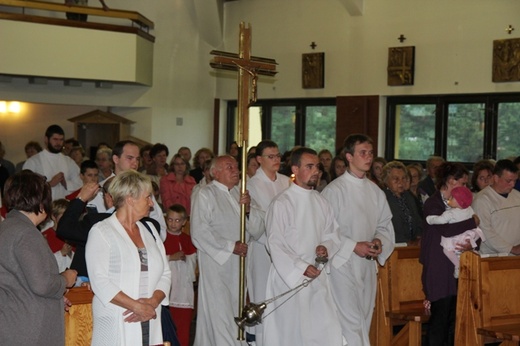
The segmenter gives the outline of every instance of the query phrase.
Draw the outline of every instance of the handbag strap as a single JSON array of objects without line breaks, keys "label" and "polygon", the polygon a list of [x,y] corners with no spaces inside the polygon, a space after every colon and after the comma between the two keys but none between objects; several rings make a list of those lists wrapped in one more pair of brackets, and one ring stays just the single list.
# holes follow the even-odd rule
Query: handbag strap
[{"label": "handbag strap", "polygon": [[156,242],[156,238],[155,235],[154,235],[152,230],[148,224],[145,220],[141,219],[140,221],[146,228],[152,236]]}]

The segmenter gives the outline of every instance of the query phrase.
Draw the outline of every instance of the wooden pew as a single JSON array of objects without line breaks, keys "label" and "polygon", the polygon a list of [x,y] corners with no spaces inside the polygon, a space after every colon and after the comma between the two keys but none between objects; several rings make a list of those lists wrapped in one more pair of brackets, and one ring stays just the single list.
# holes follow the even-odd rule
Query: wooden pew
[{"label": "wooden pew", "polygon": [[[412,247],[396,247],[393,253],[384,267],[378,266],[378,276],[376,300],[375,308],[371,326],[370,335],[371,345],[383,346],[398,345],[421,345],[421,325],[429,320],[429,312],[424,309],[423,302],[425,298],[422,288],[421,276],[422,272],[422,266],[419,262],[420,247],[414,246]],[[393,326],[404,325],[397,335],[393,335]]]},{"label": "wooden pew", "polygon": [[485,342],[502,340],[502,345],[519,345],[520,335],[520,257],[513,256],[501,257],[482,257],[477,253],[468,251],[461,255],[461,261],[458,291],[455,345],[461,346],[472,345],[484,345]]},{"label": "wooden pew", "polygon": [[79,287],[70,289],[66,296],[72,303],[72,305],[69,312],[65,312],[65,346],[86,346],[91,344],[92,334],[92,325],[93,321],[92,316],[92,305],[93,293],[85,287]]}]

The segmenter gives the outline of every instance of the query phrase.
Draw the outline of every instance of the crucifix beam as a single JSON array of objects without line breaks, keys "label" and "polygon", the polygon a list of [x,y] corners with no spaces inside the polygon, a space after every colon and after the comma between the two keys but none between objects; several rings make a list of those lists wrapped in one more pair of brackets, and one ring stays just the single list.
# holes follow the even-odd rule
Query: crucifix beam
[{"label": "crucifix beam", "polygon": [[210,66],[217,69],[220,69],[236,71],[239,69],[239,66],[243,66],[253,70],[258,75],[274,76],[277,74],[276,67],[277,63],[274,59],[258,57],[252,56],[249,61],[244,61],[244,59],[241,59],[238,54],[214,50],[209,53],[212,55],[216,55],[216,57],[210,62]]}]

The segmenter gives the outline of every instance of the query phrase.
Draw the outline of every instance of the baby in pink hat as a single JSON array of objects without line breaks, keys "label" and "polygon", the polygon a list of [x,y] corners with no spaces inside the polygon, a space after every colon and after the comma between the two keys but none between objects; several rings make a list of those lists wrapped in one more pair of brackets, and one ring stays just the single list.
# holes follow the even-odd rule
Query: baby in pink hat
[{"label": "baby in pink hat", "polygon": [[[475,213],[471,205],[473,198],[472,192],[466,187],[455,187],[451,193],[451,197],[447,202],[448,208],[443,214],[438,216],[432,215],[426,217],[427,223],[431,225],[448,224],[459,222],[472,218]],[[460,254],[461,252],[456,250],[457,244],[463,244],[469,241],[474,249],[477,245],[476,242],[480,237],[484,242],[485,238],[481,229],[478,226],[477,228],[465,231],[458,235],[450,237],[441,237],[441,244],[443,247],[445,254],[455,266],[454,277],[458,278],[459,272]]]}]

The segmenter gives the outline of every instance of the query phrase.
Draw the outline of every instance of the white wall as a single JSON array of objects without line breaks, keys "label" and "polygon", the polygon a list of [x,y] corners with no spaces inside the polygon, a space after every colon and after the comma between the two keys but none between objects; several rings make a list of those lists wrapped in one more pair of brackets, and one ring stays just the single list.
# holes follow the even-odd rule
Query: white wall
[{"label": "white wall", "polygon": [[[251,24],[253,33],[253,54],[277,59],[279,73],[271,83],[260,83],[259,98],[316,97],[331,97],[339,95],[408,95],[454,93],[520,92],[520,83],[491,83],[492,44],[495,39],[517,38],[520,34],[520,24],[517,17],[520,12],[520,2],[513,0],[435,0],[364,0],[364,15],[351,17],[339,0],[241,0],[227,3],[225,14],[225,50],[238,50],[238,28],[240,20]],[[415,85],[406,87],[388,87],[386,73],[389,47],[416,46]],[[313,40],[318,45],[315,52],[325,52],[325,89],[307,90],[301,88],[301,54],[313,52],[309,46]],[[232,80],[219,79],[218,96],[224,98],[236,98]],[[509,36],[504,29],[511,23],[517,29]],[[402,33],[407,39],[402,45],[397,39]]]}]

